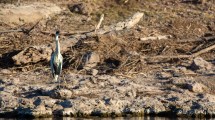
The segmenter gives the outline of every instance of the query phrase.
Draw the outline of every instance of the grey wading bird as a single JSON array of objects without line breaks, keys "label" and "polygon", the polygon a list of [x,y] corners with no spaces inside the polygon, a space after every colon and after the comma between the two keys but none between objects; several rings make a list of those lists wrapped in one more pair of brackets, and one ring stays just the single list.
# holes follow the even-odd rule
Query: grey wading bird
[{"label": "grey wading bird", "polygon": [[59,37],[59,31],[56,31],[56,36],[55,40],[56,44],[56,48],[55,52],[52,53],[51,58],[50,64],[51,66],[52,76],[54,77],[54,81],[57,82],[61,83],[60,82],[58,79],[62,71],[63,59],[63,58],[60,52],[60,48]]}]

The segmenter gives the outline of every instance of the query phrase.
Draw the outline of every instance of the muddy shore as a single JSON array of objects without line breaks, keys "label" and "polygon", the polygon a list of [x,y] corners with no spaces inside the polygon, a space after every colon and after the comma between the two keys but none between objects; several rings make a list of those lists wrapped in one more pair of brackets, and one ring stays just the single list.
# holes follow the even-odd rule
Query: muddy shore
[{"label": "muddy shore", "polygon": [[[24,117],[41,117],[60,116],[83,117],[95,116],[106,117],[135,116],[153,115],[164,116],[187,117],[214,117],[215,103],[215,96],[210,94],[205,93],[206,87],[203,85],[194,81],[193,77],[188,77],[165,79],[157,79],[152,76],[139,75],[136,79],[121,78],[114,76],[104,75],[92,76],[88,76],[73,74],[69,74],[65,76],[65,83],[61,83],[61,85],[46,82],[41,80],[35,79],[34,84],[30,84],[17,76],[16,78],[12,77],[1,79],[1,95],[0,93],[1,101],[1,117],[21,116]],[[31,73],[28,73],[30,75],[37,76]],[[43,82],[45,84],[37,83],[39,82]],[[24,74],[19,76],[25,76]]]}]

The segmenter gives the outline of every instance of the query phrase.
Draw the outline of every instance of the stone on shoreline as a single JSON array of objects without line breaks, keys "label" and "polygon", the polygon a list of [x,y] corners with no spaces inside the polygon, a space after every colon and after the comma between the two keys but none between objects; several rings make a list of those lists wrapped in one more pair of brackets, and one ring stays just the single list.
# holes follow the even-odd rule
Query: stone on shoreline
[{"label": "stone on shoreline", "polygon": [[206,61],[202,58],[200,57],[198,57],[194,59],[192,64],[191,65],[191,69],[194,70],[202,70],[200,69],[205,70],[211,70],[213,67],[214,66],[210,63]]}]

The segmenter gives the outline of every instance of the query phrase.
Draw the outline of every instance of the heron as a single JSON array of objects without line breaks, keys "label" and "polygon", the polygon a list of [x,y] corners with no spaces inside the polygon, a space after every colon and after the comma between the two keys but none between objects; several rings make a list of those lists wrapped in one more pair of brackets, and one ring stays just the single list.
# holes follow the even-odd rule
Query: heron
[{"label": "heron", "polygon": [[56,32],[55,38],[56,46],[55,52],[52,53],[51,58],[50,64],[51,66],[52,75],[54,79],[55,82],[59,82],[60,84],[60,81],[58,79],[62,71],[63,59],[63,58],[60,52],[60,48],[59,35],[59,33],[61,32],[57,31]]}]

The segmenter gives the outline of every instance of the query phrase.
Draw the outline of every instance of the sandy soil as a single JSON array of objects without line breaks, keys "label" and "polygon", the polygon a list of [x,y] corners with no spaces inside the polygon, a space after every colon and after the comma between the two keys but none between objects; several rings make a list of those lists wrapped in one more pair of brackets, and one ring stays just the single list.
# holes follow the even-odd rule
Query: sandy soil
[{"label": "sandy soil", "polygon": [[[0,104],[0,115],[15,113],[14,115],[32,115],[38,117],[56,115],[85,117],[90,115],[103,116],[125,116],[129,114],[136,116],[147,114],[165,115],[174,113],[175,116],[189,116],[190,112],[194,113],[190,116],[205,117],[213,117],[215,105],[215,71],[214,62],[215,58],[214,49],[194,57],[186,58],[177,58],[171,59],[167,57],[166,59],[150,58],[156,56],[166,56],[189,55],[197,52],[214,45],[214,40],[215,24],[214,19],[215,3],[210,0],[206,1],[192,2],[169,0],[162,1],[158,0],[130,0],[127,2],[123,0],[109,0],[111,1],[99,0],[90,1],[84,0],[79,2],[75,0],[58,2],[37,0],[24,0],[20,2],[11,0],[12,1],[1,1],[0,6]],[[101,27],[112,25],[120,21],[123,21],[137,12],[145,13],[143,17],[135,27],[124,30],[86,38],[82,39],[78,44],[71,45],[68,50],[62,53],[64,58],[63,72],[61,79],[63,81],[59,89],[57,84],[51,84],[52,79],[48,59],[37,62],[20,65],[16,65],[11,58],[27,47],[53,44],[53,34],[57,29],[64,33],[71,33],[75,31],[89,31],[94,30],[100,18],[101,13],[105,15],[105,19],[102,23]],[[83,56],[90,52],[95,53],[99,55],[99,62],[94,66],[89,69],[84,69]],[[173,36],[166,40],[158,40],[140,41],[143,37],[170,35]],[[28,29],[36,25],[29,33],[17,32],[8,32],[8,30],[17,30]],[[66,40],[73,35],[61,34],[60,40]],[[73,6],[79,3],[80,10],[73,11]],[[47,100],[53,101],[47,104]]]}]

